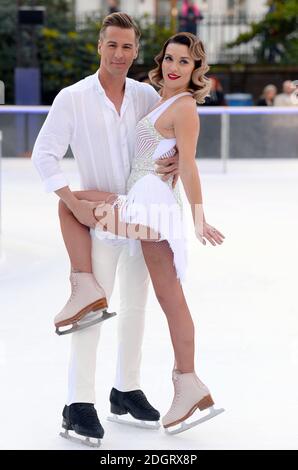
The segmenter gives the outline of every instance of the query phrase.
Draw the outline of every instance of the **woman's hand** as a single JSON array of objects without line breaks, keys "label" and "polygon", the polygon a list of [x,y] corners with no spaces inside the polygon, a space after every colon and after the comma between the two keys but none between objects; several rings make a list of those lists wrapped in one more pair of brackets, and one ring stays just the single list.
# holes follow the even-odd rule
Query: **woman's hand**
[{"label": "woman's hand", "polygon": [[206,239],[214,246],[222,244],[225,238],[225,236],[218,230],[214,227],[205,222],[203,222],[202,226],[197,227],[195,231],[196,235],[200,242],[204,245],[206,245]]}]

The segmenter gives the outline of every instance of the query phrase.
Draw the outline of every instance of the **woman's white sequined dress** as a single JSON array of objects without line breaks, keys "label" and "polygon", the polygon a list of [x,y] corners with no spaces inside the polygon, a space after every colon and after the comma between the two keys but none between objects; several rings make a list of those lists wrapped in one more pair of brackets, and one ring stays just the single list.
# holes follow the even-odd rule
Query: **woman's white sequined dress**
[{"label": "woman's white sequined dress", "polygon": [[[136,224],[141,224],[152,228],[161,235],[161,239],[168,241],[174,256],[174,262],[178,279],[184,280],[187,260],[185,228],[183,221],[183,211],[178,184],[172,189],[172,177],[166,183],[156,174],[155,163],[157,159],[169,157],[175,154],[176,138],[164,138],[155,128],[155,123],[162,113],[177,99],[190,93],[185,92],[174,96],[160,105],[137,123],[135,156],[133,160],[131,173],[127,185],[127,194],[120,208],[120,216],[123,221]],[[129,244],[138,243],[134,240],[130,240]]]}]

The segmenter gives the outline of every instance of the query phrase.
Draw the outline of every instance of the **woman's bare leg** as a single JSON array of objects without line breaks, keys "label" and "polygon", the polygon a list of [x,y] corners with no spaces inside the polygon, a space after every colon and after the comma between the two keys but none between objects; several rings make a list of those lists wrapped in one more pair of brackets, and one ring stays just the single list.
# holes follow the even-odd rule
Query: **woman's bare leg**
[{"label": "woman's bare leg", "polygon": [[175,356],[175,367],[183,373],[194,372],[194,325],[184,295],[183,290],[177,276],[175,268],[173,265],[173,253],[167,241],[155,242],[141,241],[144,256],[151,278],[156,296],[167,318],[168,323]]},{"label": "woman's bare leg", "polygon": [[[59,215],[62,234],[64,241],[70,260],[71,266],[71,270],[75,272],[82,272],[91,273],[92,271],[91,254],[91,240],[89,230],[87,226],[81,224],[75,217],[62,200],[59,200]],[[94,202],[105,201],[112,196],[113,193],[98,191],[93,191],[78,191],[74,193],[77,198]]]},{"label": "woman's bare leg", "polygon": [[[75,217],[62,200],[59,200],[59,214],[61,230],[65,245],[69,255],[71,266],[71,270],[75,272],[83,272],[92,273],[91,252],[91,240],[89,230],[87,226],[81,224]],[[92,202],[105,202],[98,211],[105,215],[102,220],[109,221],[108,226],[103,221],[102,228],[110,231],[110,232],[134,239],[156,239],[161,238],[153,230],[138,224],[127,224],[119,221],[118,212],[117,208],[112,210],[111,205],[116,199],[118,195],[113,193],[93,190],[87,191],[78,191],[74,192],[75,196],[81,200],[86,200]],[[99,223],[101,226],[101,217],[99,217]]]}]

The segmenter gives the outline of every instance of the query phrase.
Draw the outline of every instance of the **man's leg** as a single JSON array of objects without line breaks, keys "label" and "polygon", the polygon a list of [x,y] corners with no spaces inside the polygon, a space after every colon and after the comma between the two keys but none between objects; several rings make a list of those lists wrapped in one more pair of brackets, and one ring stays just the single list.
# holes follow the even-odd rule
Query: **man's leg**
[{"label": "man's leg", "polygon": [[[158,424],[149,425],[142,422],[146,421],[157,422],[160,417],[159,413],[148,401],[144,393],[140,388],[140,372],[142,347],[145,319],[145,312],[148,290],[149,276],[140,245],[138,244],[137,250],[132,257],[129,253],[129,245],[124,247],[119,260],[118,268],[120,288],[120,305],[118,321],[118,353],[115,385],[112,389],[110,395],[111,411],[113,415],[125,415],[128,413],[136,419],[141,421],[138,425],[142,427],[159,428]],[[110,419],[117,422],[119,418],[115,417],[111,417]],[[133,422],[125,420],[128,423],[137,424],[136,421]]]},{"label": "man's leg", "polygon": [[126,391],[135,390],[140,388],[140,372],[142,345],[145,321],[145,311],[148,295],[149,275],[142,252],[141,245],[137,242],[137,248],[133,256],[130,255],[128,244],[123,249],[119,261],[118,269],[120,293],[120,303],[118,323],[118,350],[117,365],[115,383],[115,388],[122,391]]},{"label": "man's leg", "polygon": [[[76,332],[72,334],[70,363],[69,370],[68,404],[78,402],[95,403],[95,378],[97,349],[101,328],[101,323],[92,327]],[[92,258],[93,272],[96,279],[105,291],[108,300],[110,299],[114,285],[117,265],[119,256],[121,252],[121,247],[112,246],[93,237],[92,242]]]}]

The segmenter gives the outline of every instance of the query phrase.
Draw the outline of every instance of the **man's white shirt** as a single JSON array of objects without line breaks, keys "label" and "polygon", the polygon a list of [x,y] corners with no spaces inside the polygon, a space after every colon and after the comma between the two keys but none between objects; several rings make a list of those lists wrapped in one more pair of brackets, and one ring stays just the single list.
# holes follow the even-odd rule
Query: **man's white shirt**
[{"label": "man's white shirt", "polygon": [[126,78],[125,91],[124,97],[119,115],[114,105],[109,99],[99,81],[97,72],[93,75],[89,76],[73,85],[62,89],[56,97],[34,145],[32,160],[41,177],[47,192],[55,191],[69,184],[58,162],[66,155],[69,144],[77,163],[81,182],[81,189],[89,190],[93,189],[126,194],[126,183],[131,170],[131,165],[135,149],[136,126],[139,120],[149,113],[160,99],[158,93],[148,84]]}]

